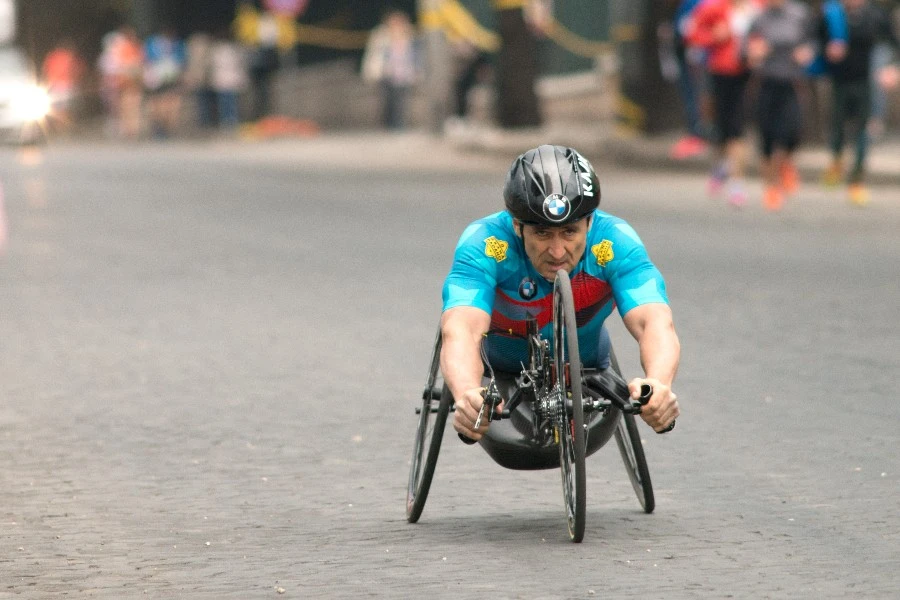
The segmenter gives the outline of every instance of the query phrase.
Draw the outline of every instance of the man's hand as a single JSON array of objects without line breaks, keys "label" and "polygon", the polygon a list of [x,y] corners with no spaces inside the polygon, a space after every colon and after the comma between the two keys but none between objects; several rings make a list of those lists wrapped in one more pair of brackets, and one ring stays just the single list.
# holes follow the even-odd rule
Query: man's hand
[{"label": "man's hand", "polygon": [[881,87],[886,90],[892,90],[896,88],[900,82],[900,69],[893,65],[889,65],[880,69],[876,74],[876,79]]},{"label": "man's hand", "polygon": [[663,432],[680,414],[676,395],[672,392],[670,387],[653,378],[635,378],[628,385],[632,399],[639,400],[642,384],[650,384],[653,389],[653,394],[648,402],[643,408],[640,415],[647,424],[657,432]]},{"label": "man's hand", "polygon": [[[455,398],[455,407],[454,427],[457,432],[477,442],[486,432],[490,424],[490,420],[487,414],[483,415],[478,430],[474,426],[484,401],[483,394],[486,388],[478,387],[465,390],[461,396]],[[504,403],[500,402],[495,410],[496,414],[500,414]]]},{"label": "man's hand", "polygon": [[748,63],[751,68],[757,68],[762,65],[770,50],[769,46],[765,39],[757,36],[753,36],[748,40],[747,47],[747,59]]},{"label": "man's hand", "polygon": [[802,67],[806,67],[812,63],[815,57],[815,52],[812,46],[808,44],[804,44],[795,48],[793,52],[793,58],[796,63]]},{"label": "man's hand", "polygon": [[826,43],[825,51],[826,59],[832,63],[837,63],[841,62],[845,59],[847,52],[847,43],[842,40],[833,40]]}]

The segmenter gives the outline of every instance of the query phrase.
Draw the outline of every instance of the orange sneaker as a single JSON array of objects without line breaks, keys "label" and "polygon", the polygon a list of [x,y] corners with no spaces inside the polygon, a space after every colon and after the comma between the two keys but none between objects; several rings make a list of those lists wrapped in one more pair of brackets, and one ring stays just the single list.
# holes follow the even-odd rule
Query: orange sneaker
[{"label": "orange sneaker", "polygon": [[782,188],[787,196],[795,196],[799,190],[800,184],[800,177],[795,165],[789,161],[785,161],[782,165],[780,176]]},{"label": "orange sneaker", "polygon": [[854,183],[849,185],[848,192],[849,199],[852,204],[859,207],[865,206],[869,200],[869,193],[867,188],[861,183]]},{"label": "orange sneaker", "polygon": [[763,205],[765,210],[774,212],[775,211],[779,211],[783,207],[784,201],[784,196],[782,190],[776,186],[767,186],[765,189],[763,199]]}]

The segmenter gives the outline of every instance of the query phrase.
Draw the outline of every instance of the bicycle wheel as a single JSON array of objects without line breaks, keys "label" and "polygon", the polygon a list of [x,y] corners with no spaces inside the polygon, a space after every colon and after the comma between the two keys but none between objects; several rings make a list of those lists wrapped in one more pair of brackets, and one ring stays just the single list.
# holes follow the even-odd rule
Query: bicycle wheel
[{"label": "bicycle wheel", "polygon": [[[647,513],[652,513],[655,507],[655,499],[649,470],[636,421],[634,415],[623,413],[614,433],[619,451],[624,463],[634,490],[643,509]],[[610,356],[612,369],[621,376],[617,359],[611,347]]]},{"label": "bicycle wheel", "polygon": [[570,539],[576,543],[582,541],[585,527],[586,505],[585,438],[581,382],[581,366],[573,297],[568,274],[564,271],[558,271],[555,281],[553,296],[553,324],[554,346],[553,364],[556,378],[555,389],[558,393],[559,407],[556,423],[556,434],[559,446],[562,483],[567,513],[567,522]]},{"label": "bicycle wheel", "polygon": [[[452,401],[452,395],[446,385],[442,384],[439,374],[439,362],[441,343],[440,330],[436,337],[429,374],[423,394],[410,469],[408,485],[406,512],[408,521],[413,524],[418,520],[424,507],[430,487],[442,442],[444,429]],[[440,395],[435,397],[436,384],[440,384]]]}]

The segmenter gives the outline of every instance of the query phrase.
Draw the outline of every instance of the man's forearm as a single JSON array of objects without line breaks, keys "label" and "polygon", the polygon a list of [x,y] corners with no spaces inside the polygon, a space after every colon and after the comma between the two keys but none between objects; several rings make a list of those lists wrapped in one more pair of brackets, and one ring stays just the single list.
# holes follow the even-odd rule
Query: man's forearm
[{"label": "man's forearm", "polygon": [[680,344],[673,325],[670,321],[661,323],[650,323],[645,327],[639,340],[640,356],[641,364],[647,377],[657,379],[670,387],[675,378],[680,360]]},{"label": "man's forearm", "polygon": [[468,333],[451,332],[445,331],[443,337],[441,356],[441,369],[446,383],[454,397],[458,398],[466,390],[481,386],[483,372],[484,368],[480,356],[480,336],[474,337]]}]

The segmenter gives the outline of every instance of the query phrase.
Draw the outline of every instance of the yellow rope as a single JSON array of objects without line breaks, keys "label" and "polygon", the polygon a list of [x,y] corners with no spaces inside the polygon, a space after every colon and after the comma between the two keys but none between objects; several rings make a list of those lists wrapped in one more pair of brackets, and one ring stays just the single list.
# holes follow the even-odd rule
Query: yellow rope
[{"label": "yellow rope", "polygon": [[[448,36],[466,40],[483,51],[496,52],[502,43],[497,33],[483,27],[471,13],[457,0],[444,0],[436,10],[423,12],[419,16],[420,26],[425,29],[443,29]],[[342,50],[363,50],[371,33],[367,30],[347,30],[296,23],[290,25],[280,19],[279,47],[300,44]],[[590,58],[612,52],[613,43],[590,40],[571,31],[551,16],[545,31],[547,38],[573,55]],[[249,13],[239,14],[235,27],[238,39],[246,43],[253,43],[258,14]],[[491,0],[497,10],[522,8],[526,4],[526,0]],[[615,29],[613,38],[617,41],[631,41],[634,37],[633,27],[620,26]]]},{"label": "yellow rope", "polygon": [[551,17],[549,21],[545,32],[548,38],[562,48],[575,55],[590,58],[609,53],[613,51],[613,45],[608,42],[601,42],[589,40],[574,33],[565,27],[555,19]]}]

